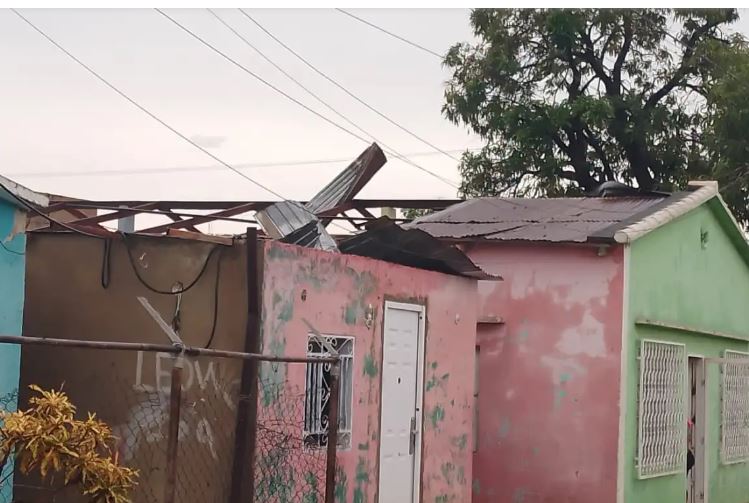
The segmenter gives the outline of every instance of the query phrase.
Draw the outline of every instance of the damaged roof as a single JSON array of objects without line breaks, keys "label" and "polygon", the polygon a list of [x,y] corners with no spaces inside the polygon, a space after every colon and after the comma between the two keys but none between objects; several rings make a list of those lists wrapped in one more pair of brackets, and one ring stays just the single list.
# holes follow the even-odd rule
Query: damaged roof
[{"label": "damaged roof", "polygon": [[382,218],[369,224],[366,231],[340,242],[339,249],[341,253],[361,256],[421,269],[480,280],[503,280],[500,276],[491,275],[472,262],[470,258],[457,248],[436,238],[425,232],[418,229],[405,229],[386,218]]},{"label": "damaged roof", "polygon": [[345,169],[340,173],[306,204],[306,208],[316,215],[321,215],[337,209],[340,205],[350,202],[364,187],[387,161],[384,153],[377,144],[373,143],[364,151]]},{"label": "damaged roof", "polygon": [[49,205],[49,196],[36,192],[0,175],[0,200],[4,201],[15,206],[20,207],[25,209],[28,203],[39,207],[45,207]]},{"label": "damaged roof", "polygon": [[615,235],[618,231],[687,197],[691,192],[679,192],[668,195],[654,196],[550,198],[527,199],[521,198],[482,198],[469,200],[415,221],[405,227],[422,230],[437,238],[454,240],[525,241],[563,243],[602,242],[615,241]]}]

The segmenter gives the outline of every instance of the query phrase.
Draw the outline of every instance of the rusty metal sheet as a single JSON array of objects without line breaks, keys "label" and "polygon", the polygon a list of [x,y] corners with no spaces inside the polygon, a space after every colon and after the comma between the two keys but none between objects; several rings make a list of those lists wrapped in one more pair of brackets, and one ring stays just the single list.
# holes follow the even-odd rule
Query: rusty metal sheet
[{"label": "rusty metal sheet", "polygon": [[443,242],[426,232],[416,229],[405,229],[384,217],[368,225],[367,231],[340,242],[339,249],[342,253],[357,255],[416,268],[434,271],[481,280],[502,280],[500,276],[494,276],[484,271],[470,260],[464,253],[455,247]]},{"label": "rusty metal sheet", "polygon": [[613,239],[614,232],[621,227],[642,218],[681,197],[681,192],[670,196],[558,198],[530,199],[510,198],[484,198],[471,200],[455,205],[444,210],[421,218],[407,226],[425,231],[434,236],[445,239],[480,239],[506,241],[586,242]]},{"label": "rusty metal sheet", "polygon": [[377,144],[373,143],[305,205],[314,214],[321,215],[334,210],[343,204],[351,201],[386,162],[385,155]]}]

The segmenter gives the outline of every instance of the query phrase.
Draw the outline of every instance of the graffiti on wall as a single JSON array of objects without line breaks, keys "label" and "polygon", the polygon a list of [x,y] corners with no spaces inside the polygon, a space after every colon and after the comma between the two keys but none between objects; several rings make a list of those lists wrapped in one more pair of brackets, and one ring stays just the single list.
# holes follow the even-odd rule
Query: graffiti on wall
[{"label": "graffiti on wall", "polygon": [[[193,439],[200,445],[205,446],[214,460],[219,460],[216,433],[227,426],[220,421],[233,420],[237,405],[239,378],[223,379],[219,364],[213,360],[185,358],[182,387],[183,395],[179,428],[179,441]],[[113,428],[116,436],[120,439],[119,452],[124,461],[131,461],[143,444],[161,444],[165,442],[169,418],[169,399],[171,384],[171,373],[173,356],[167,353],[150,353],[138,352],[132,388],[137,398],[132,405],[129,404],[125,421]]]}]

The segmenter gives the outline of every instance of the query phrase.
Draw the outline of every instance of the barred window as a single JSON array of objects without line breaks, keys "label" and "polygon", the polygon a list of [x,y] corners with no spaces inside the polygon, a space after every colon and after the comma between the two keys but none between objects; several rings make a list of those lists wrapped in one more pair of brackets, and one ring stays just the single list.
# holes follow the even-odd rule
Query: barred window
[{"label": "barred window", "polygon": [[[749,365],[745,363],[735,363],[723,362],[721,369],[722,374],[721,389],[722,412],[721,417],[721,461],[726,464],[741,462],[749,460]],[[730,351],[724,351],[725,360],[749,360],[749,353]]]},{"label": "barred window", "polygon": [[[326,349],[328,344],[337,351],[341,359],[339,387],[338,436],[337,442],[340,449],[350,448],[352,424],[354,338],[348,337],[324,336],[325,344],[313,335],[309,335],[307,357],[318,357],[331,356]],[[331,363],[308,363],[306,370],[305,408],[304,427],[304,444],[310,447],[326,447],[328,442],[328,427],[331,368]]]},{"label": "barred window", "polygon": [[686,349],[684,345],[646,340],[641,342],[640,357],[639,403],[638,412],[638,477],[647,478],[680,473],[685,470],[686,448]]}]

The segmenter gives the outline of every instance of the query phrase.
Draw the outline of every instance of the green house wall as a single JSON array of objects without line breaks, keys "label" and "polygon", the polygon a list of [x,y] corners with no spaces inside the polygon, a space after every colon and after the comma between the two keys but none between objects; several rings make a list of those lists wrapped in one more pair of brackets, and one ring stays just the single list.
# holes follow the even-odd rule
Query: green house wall
[{"label": "green house wall", "polygon": [[[624,450],[622,454],[624,503],[660,503],[685,501],[686,473],[640,480],[636,472],[639,363],[637,358],[641,340],[650,339],[686,344],[687,354],[708,357],[721,357],[724,350],[748,351],[749,344],[746,340],[705,334],[708,330],[749,339],[749,269],[735,235],[725,230],[730,223],[722,209],[713,210],[709,207],[720,204],[715,199],[634,242],[629,249],[629,279],[628,314],[625,330],[624,372],[626,376],[626,405],[624,409]],[[707,422],[706,449],[709,503],[749,503],[749,463],[726,465],[720,463],[720,365],[715,363],[707,363]],[[693,330],[676,330],[635,323],[639,320],[649,320],[687,327]]]}]

